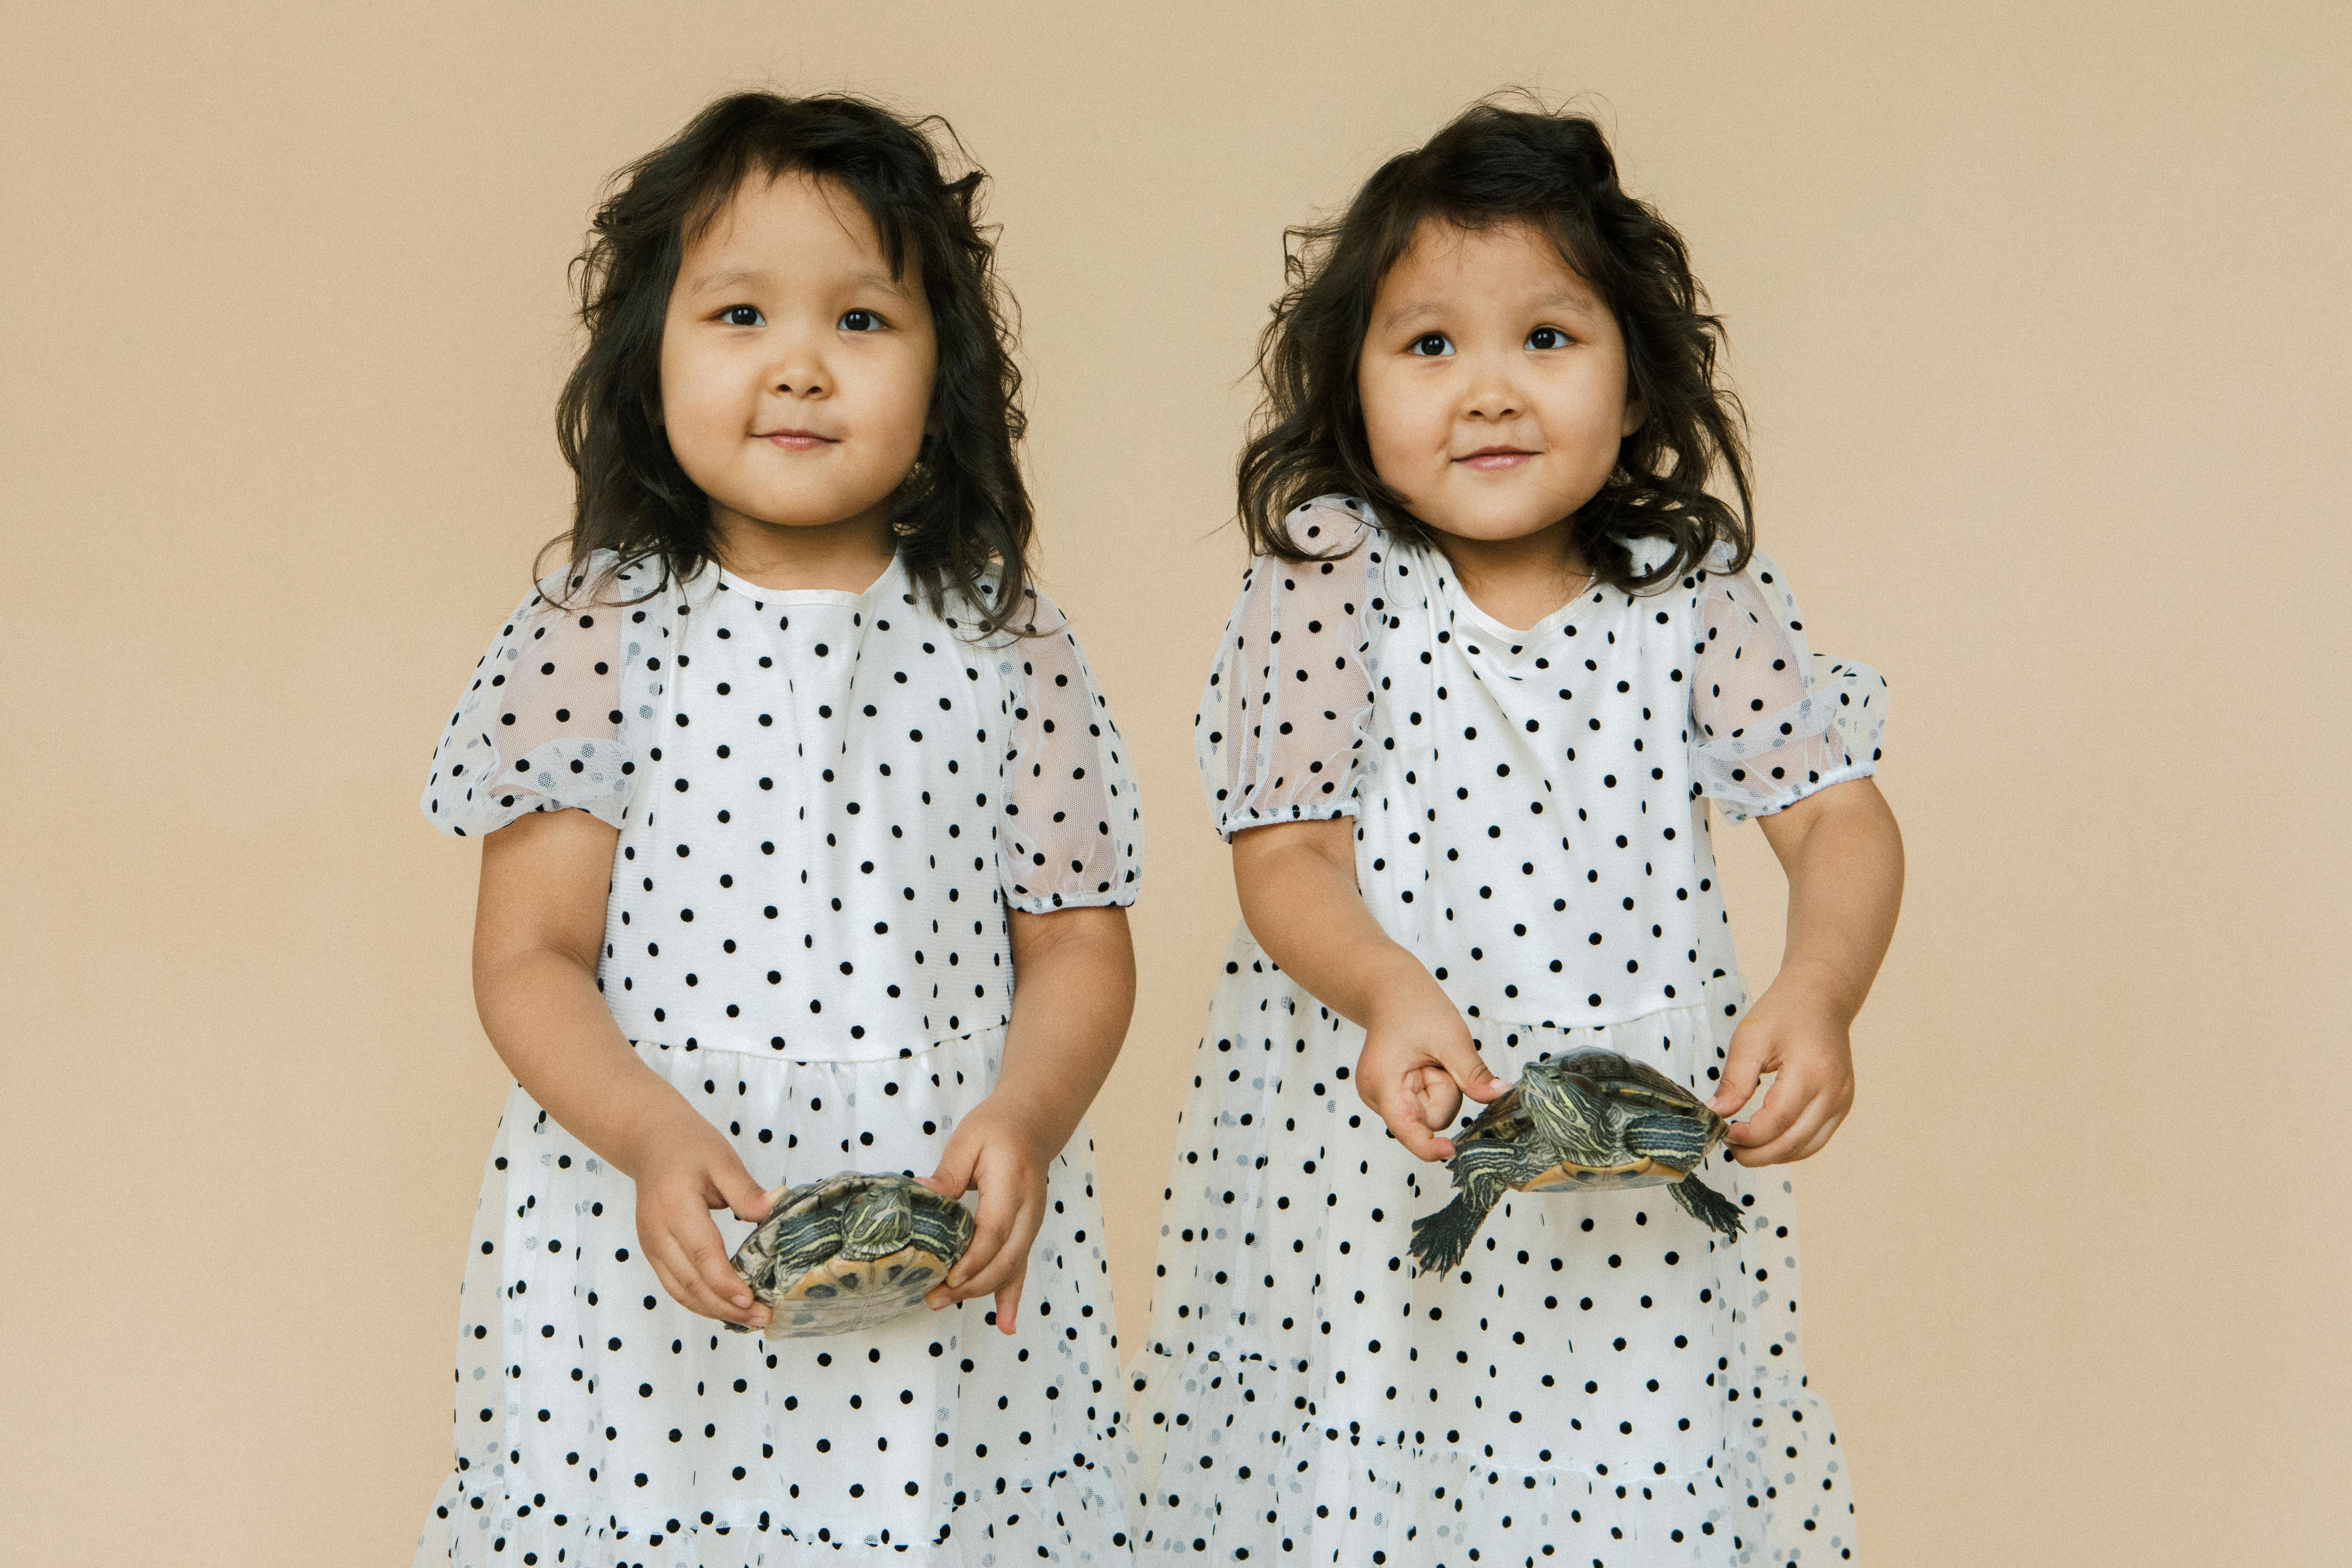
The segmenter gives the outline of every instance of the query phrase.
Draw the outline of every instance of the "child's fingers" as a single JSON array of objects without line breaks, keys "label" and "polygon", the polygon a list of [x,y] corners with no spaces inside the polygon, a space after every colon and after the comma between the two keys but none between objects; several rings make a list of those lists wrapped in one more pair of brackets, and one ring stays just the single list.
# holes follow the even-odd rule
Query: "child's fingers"
[{"label": "child's fingers", "polygon": [[1025,1248],[1023,1266],[1017,1269],[1010,1280],[995,1291],[996,1324],[1001,1333],[1010,1336],[1015,1332],[1018,1303],[1025,1279]]},{"label": "child's fingers", "polygon": [[963,1258],[951,1269],[946,1287],[950,1300],[964,1300],[985,1292],[1002,1279],[992,1276],[984,1288],[979,1282],[998,1258],[1013,1231],[1023,1205],[1012,1182],[992,1182],[982,1187],[976,1213],[973,1238]]},{"label": "child's fingers", "polygon": [[1737,1150],[1755,1151],[1772,1143],[1787,1131],[1803,1108],[1804,1099],[1799,1087],[1785,1073],[1777,1078],[1753,1115],[1743,1121],[1732,1123],[1727,1134],[1727,1142]]},{"label": "child's fingers", "polygon": [[735,1273],[717,1230],[705,1217],[697,1233],[685,1239],[683,1249],[695,1279],[708,1294],[717,1310],[707,1314],[749,1324],[754,1321],[755,1314],[761,1312],[745,1282]]},{"label": "child's fingers", "polygon": [[[1763,1142],[1734,1151],[1734,1158],[1745,1166],[1761,1166],[1805,1159],[1824,1145],[1844,1113],[1834,1099],[1824,1092],[1809,1095],[1792,1095],[1796,1106],[1785,1130]],[[1780,1094],[1780,1086],[1776,1083],[1774,1093]]]},{"label": "child's fingers", "polygon": [[754,1301],[748,1288],[729,1265],[717,1231],[706,1214],[700,1216],[708,1238],[679,1235],[674,1226],[657,1227],[646,1253],[666,1289],[682,1305],[701,1315],[758,1327],[764,1320],[766,1311]]},{"label": "child's fingers", "polygon": [[1442,1132],[1453,1124],[1464,1098],[1451,1076],[1441,1068],[1432,1065],[1414,1069],[1407,1075],[1408,1087],[1420,1104],[1423,1121],[1433,1132]]},{"label": "child's fingers", "polygon": [[1423,1101],[1413,1093],[1408,1084],[1402,1079],[1387,1089],[1372,1106],[1394,1136],[1420,1160],[1435,1162],[1451,1158],[1454,1151],[1451,1141],[1438,1135],[1425,1123]]},{"label": "child's fingers", "polygon": [[[1021,1281],[1025,1275],[1029,1251],[1040,1225],[1043,1211],[1029,1209],[1024,1205],[992,1257],[966,1275],[953,1291],[961,1300],[1002,1293],[1011,1287],[1016,1302]],[[1000,1316],[1000,1328],[1004,1327],[1003,1318]]]},{"label": "child's fingers", "polygon": [[1760,1032],[1746,1022],[1733,1032],[1718,1089],[1710,1101],[1710,1107],[1719,1115],[1729,1117],[1742,1109],[1754,1095],[1760,1077],[1767,1044]]},{"label": "child's fingers", "polygon": [[774,1203],[787,1188],[762,1189],[744,1169],[711,1173],[713,1181],[727,1206],[737,1218],[756,1224],[767,1218]]},{"label": "child's fingers", "polygon": [[1486,1103],[1500,1097],[1509,1086],[1491,1074],[1466,1032],[1457,1037],[1442,1038],[1435,1042],[1433,1053],[1462,1094]]},{"label": "child's fingers", "polygon": [[1845,1118],[1845,1110],[1828,1110],[1815,1121],[1810,1121],[1790,1134],[1797,1142],[1797,1145],[1787,1158],[1791,1161],[1808,1160],[1825,1147]]},{"label": "child's fingers", "polygon": [[980,1152],[980,1144],[966,1146],[959,1140],[951,1138],[936,1172],[930,1176],[915,1178],[919,1184],[950,1200],[959,1199],[970,1188]]}]

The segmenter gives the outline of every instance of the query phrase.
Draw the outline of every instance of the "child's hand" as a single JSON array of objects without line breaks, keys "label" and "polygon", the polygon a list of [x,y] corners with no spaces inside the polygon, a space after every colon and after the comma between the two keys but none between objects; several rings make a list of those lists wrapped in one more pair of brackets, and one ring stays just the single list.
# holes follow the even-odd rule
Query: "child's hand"
[{"label": "child's hand", "polygon": [[1710,1102],[1717,1113],[1728,1117],[1748,1102],[1763,1072],[1776,1074],[1774,1082],[1754,1116],[1732,1125],[1726,1138],[1738,1164],[1754,1167],[1806,1159],[1824,1146],[1850,1110],[1855,1093],[1847,1017],[1825,995],[1783,976],[1759,999],[1735,1031],[1729,1046],[1721,1088]]},{"label": "child's hand", "polygon": [[1484,1102],[1499,1098],[1509,1087],[1492,1076],[1479,1056],[1462,1016],[1433,978],[1414,965],[1415,973],[1381,994],[1371,1011],[1356,1071],[1356,1089],[1365,1104],[1380,1115],[1395,1137],[1422,1161],[1443,1161],[1454,1154],[1454,1142],[1439,1134],[1454,1122],[1465,1095]]},{"label": "child's hand", "polygon": [[638,1163],[635,1217],[640,1247],[665,1289],[677,1301],[698,1314],[758,1329],[768,1325],[769,1312],[735,1272],[709,1210],[725,1206],[741,1219],[755,1223],[765,1218],[776,1193],[762,1192],[719,1131],[697,1116],[664,1146],[664,1152]]},{"label": "child's hand", "polygon": [[1047,1194],[1047,1168],[1054,1152],[1043,1148],[1027,1119],[992,1095],[965,1117],[951,1134],[936,1173],[917,1180],[944,1197],[954,1200],[974,1186],[980,1193],[973,1241],[944,1285],[933,1288],[925,1300],[934,1310],[963,1300],[994,1294],[998,1331],[1013,1335],[1031,1247],[1041,1226]]}]

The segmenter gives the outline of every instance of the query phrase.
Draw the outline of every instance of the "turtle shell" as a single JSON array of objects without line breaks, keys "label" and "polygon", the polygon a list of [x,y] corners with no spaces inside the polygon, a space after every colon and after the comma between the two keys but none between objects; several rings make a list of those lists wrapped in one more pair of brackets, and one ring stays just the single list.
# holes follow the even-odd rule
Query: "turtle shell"
[{"label": "turtle shell", "polygon": [[1474,1142],[1518,1145],[1524,1154],[1518,1175],[1507,1184],[1519,1191],[1601,1191],[1676,1184],[1721,1141],[1727,1125],[1703,1100],[1654,1068],[1612,1051],[1596,1047],[1545,1059],[1528,1069],[1580,1078],[1600,1096],[1623,1103],[1630,1112],[1664,1115],[1690,1121],[1699,1142],[1688,1164],[1681,1166],[1624,1148],[1591,1162],[1559,1157],[1564,1152],[1543,1145],[1544,1136],[1527,1109],[1519,1083],[1490,1105],[1456,1139],[1457,1145]]},{"label": "turtle shell", "polygon": [[1609,1050],[1594,1047],[1554,1058],[1551,1065],[1588,1079],[1601,1095],[1629,1100],[1658,1110],[1696,1116],[1703,1120],[1717,1114],[1699,1097],[1650,1066]]},{"label": "turtle shell", "polygon": [[733,1257],[734,1269],[772,1313],[765,1338],[813,1337],[869,1330],[918,1308],[926,1293],[940,1285],[971,1244],[975,1223],[968,1210],[901,1173],[846,1173],[786,1189]]}]

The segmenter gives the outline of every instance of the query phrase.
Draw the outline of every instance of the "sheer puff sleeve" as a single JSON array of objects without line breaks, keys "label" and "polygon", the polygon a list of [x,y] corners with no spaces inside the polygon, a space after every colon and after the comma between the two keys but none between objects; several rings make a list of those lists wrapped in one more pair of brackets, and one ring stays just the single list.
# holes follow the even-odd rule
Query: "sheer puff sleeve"
[{"label": "sheer puff sleeve", "polygon": [[1264,825],[1356,815],[1355,785],[1373,702],[1370,616],[1379,605],[1381,554],[1375,531],[1359,503],[1327,498],[1300,506],[1286,519],[1293,540],[1328,559],[1294,563],[1272,555],[1256,558],[1245,577],[1195,720],[1195,756],[1220,837]]},{"label": "sheer puff sleeve", "polygon": [[[630,651],[624,647],[630,611],[601,603],[566,609],[550,600],[561,576],[550,578],[517,606],[477,667],[437,746],[420,805],[430,821],[444,833],[459,837],[486,835],[527,813],[578,808],[617,828],[631,796],[635,763],[624,729],[622,674]],[[628,584],[616,579],[613,597],[629,597]]]},{"label": "sheer puff sleeve", "polygon": [[1041,635],[1023,637],[1001,654],[1013,708],[1002,809],[1001,866],[1003,889],[1011,910],[1039,914],[1075,907],[1130,905],[1139,892],[1142,836],[1138,787],[1124,745],[1068,622],[1050,601],[1032,589],[1025,629]]},{"label": "sheer puff sleeve", "polygon": [[1777,812],[1829,785],[1874,774],[1887,713],[1886,686],[1876,671],[1864,665],[1809,654],[1797,601],[1770,561],[1758,552],[1740,573],[1710,572],[1703,584],[1702,612],[1692,695],[1693,773],[1697,792],[1714,798],[1732,823]]}]

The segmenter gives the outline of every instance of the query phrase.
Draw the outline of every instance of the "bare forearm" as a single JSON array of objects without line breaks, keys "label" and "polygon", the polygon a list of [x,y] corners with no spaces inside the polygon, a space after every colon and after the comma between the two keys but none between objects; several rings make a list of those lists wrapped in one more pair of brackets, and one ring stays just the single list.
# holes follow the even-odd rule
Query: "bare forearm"
[{"label": "bare forearm", "polygon": [[1386,934],[1360,896],[1353,861],[1353,822],[1349,818],[1250,829],[1234,840],[1234,875],[1244,920],[1259,946],[1307,993],[1353,1022],[1368,1026],[1383,995],[1393,995],[1398,988],[1435,987],[1435,982],[1417,959]]},{"label": "bare forearm", "polygon": [[1113,907],[1013,916],[1014,994],[1004,1052],[992,1098],[1017,1113],[1035,1133],[1047,1155],[1058,1152],[1071,1135],[1115,1063],[1132,1015],[1136,966],[1124,909]]},{"label": "bare forearm", "polygon": [[540,948],[478,962],[475,983],[478,1016],[492,1045],[521,1087],[565,1129],[612,1166],[635,1179],[645,1153],[686,1118],[701,1121],[681,1096],[635,1058],[595,986],[593,973],[572,955]]},{"label": "bare forearm", "polygon": [[1810,817],[1777,826],[1778,817],[1763,819],[1789,880],[1788,921],[1781,974],[1814,987],[1848,1022],[1860,1011],[1892,939],[1905,881],[1900,832],[1882,796],[1868,780],[1834,786],[1791,809],[1792,813],[1820,803]]}]

